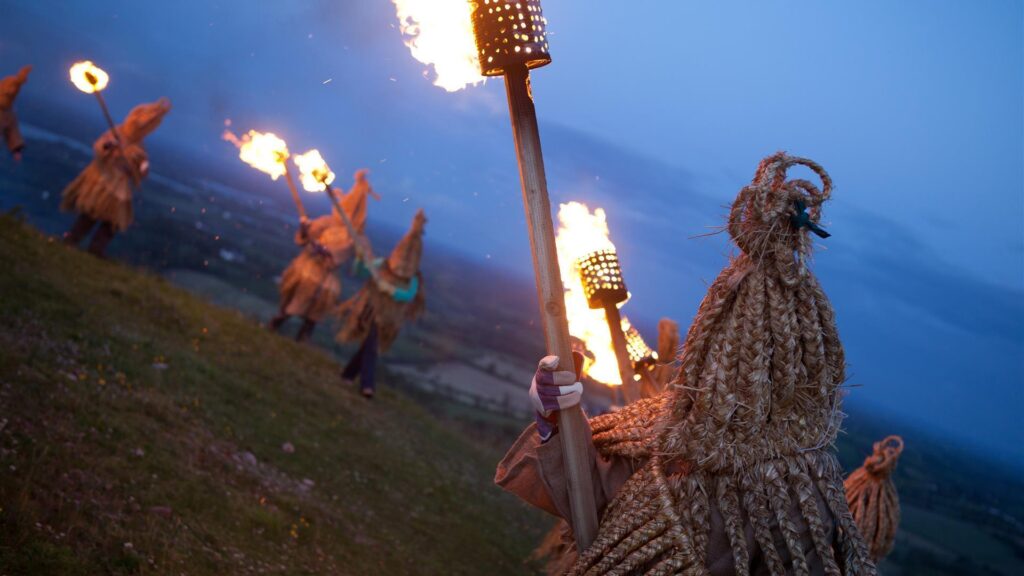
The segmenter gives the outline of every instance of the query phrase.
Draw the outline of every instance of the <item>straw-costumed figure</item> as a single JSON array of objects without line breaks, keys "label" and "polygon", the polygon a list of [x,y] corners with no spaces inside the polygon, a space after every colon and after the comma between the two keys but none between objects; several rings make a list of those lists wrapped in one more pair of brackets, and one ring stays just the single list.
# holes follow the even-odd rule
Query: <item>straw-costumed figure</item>
[{"label": "straw-costumed figure", "polygon": [[[841,423],[840,398],[845,362],[831,304],[807,265],[812,243],[807,229],[818,230],[822,204],[830,197],[833,182],[815,162],[778,153],[762,161],[752,182],[740,192],[730,212],[727,230],[741,251],[710,287],[686,336],[677,376],[664,393],[591,421],[596,449],[604,458],[634,461],[635,470],[604,510],[597,540],[581,554],[569,574],[826,574],[831,576],[872,574],[876,572],[844,497],[842,479],[832,446]],[[787,180],[787,169],[797,165],[809,167],[822,181],[822,188],[804,179]]]},{"label": "straw-costumed figure", "polygon": [[846,498],[851,512],[868,546],[872,559],[877,563],[892,550],[901,515],[898,495],[891,477],[904,447],[903,439],[898,436],[890,436],[873,444],[873,454],[866,458],[863,465],[852,473],[845,481]]},{"label": "straw-costumed figure", "polygon": [[[321,322],[325,316],[336,308],[342,285],[335,271],[352,256],[354,241],[340,216],[333,210],[331,214],[317,218],[305,224],[296,235],[296,243],[304,248],[282,275],[280,286],[281,299],[280,314],[272,323],[278,326],[289,316],[298,316],[312,323]],[[367,218],[367,197],[370,189],[357,187],[341,198],[341,204],[357,232],[364,230]]]},{"label": "straw-costumed figure", "polygon": [[22,87],[27,80],[32,68],[31,66],[25,66],[16,74],[0,79],[0,135],[11,154],[18,156],[24,147],[25,143],[20,130],[16,114],[13,109],[14,103]]},{"label": "straw-costumed figure", "polygon": [[280,286],[282,313],[286,316],[298,316],[318,323],[336,304],[341,292],[341,284],[335,272],[339,265],[348,258],[353,242],[337,215],[332,214],[314,219],[296,234],[296,243],[305,247],[282,274]]},{"label": "straw-costumed figure", "polygon": [[413,285],[417,286],[411,302],[398,301],[373,279],[367,281],[361,290],[339,307],[338,314],[342,324],[336,338],[341,342],[361,342],[366,338],[375,323],[379,332],[378,349],[381,353],[388,351],[406,321],[417,319],[425,309],[425,300],[423,282],[419,267],[423,248],[423,237],[426,221],[425,213],[421,209],[415,216],[409,230],[386,260],[379,263],[378,274],[383,282],[398,289],[406,289]]},{"label": "straw-costumed figure", "polygon": [[118,138],[109,129],[93,144],[94,158],[86,168],[63,192],[61,210],[76,212],[98,222],[108,223],[114,233],[128,228],[133,219],[132,197],[134,186],[138,186],[148,174],[148,156],[143,146],[143,139],[157,129],[171,107],[170,101],[164,97],[155,102],[136,106],[117,129]]}]

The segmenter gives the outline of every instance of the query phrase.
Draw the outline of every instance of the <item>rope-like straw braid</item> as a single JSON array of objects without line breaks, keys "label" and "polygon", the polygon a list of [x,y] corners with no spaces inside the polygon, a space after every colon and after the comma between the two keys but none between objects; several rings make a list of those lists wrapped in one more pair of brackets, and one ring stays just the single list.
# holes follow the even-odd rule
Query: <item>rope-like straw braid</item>
[{"label": "rope-like straw braid", "polygon": [[808,525],[814,546],[818,556],[822,562],[826,576],[841,576],[841,572],[838,566],[832,546],[832,540],[822,520],[820,512],[815,496],[815,490],[810,476],[806,470],[802,467],[800,462],[792,461],[790,465],[790,477],[792,478],[803,519]]},{"label": "rope-like straw braid", "polygon": [[793,573],[797,576],[810,576],[810,569],[801,543],[800,532],[790,515],[790,509],[792,504],[789,494],[789,486],[782,478],[774,463],[769,463],[764,471],[770,506],[773,511],[789,552],[793,567]]},{"label": "rope-like straw braid", "polygon": [[817,460],[817,483],[820,491],[825,497],[826,502],[836,522],[840,544],[845,557],[844,562],[848,570],[852,570],[859,574],[876,575],[876,570],[864,541],[844,499],[839,466],[835,458]]},{"label": "rope-like straw braid", "polygon": [[720,476],[717,480],[717,486],[718,508],[721,512],[731,547],[737,576],[749,576],[750,553],[747,546],[744,528],[744,521],[741,515],[739,497],[733,479],[729,476]]},{"label": "rope-like straw braid", "polygon": [[741,479],[744,506],[749,520],[754,530],[754,536],[763,555],[770,572],[774,574],[781,574],[785,573],[784,565],[778,551],[775,546],[771,530],[771,525],[773,518],[768,508],[768,497],[762,492],[764,484],[762,478],[755,479],[749,474]]},{"label": "rope-like straw braid", "polygon": [[904,447],[903,440],[898,436],[890,436],[873,445],[873,454],[866,459],[862,467],[854,471],[845,482],[846,498],[850,511],[867,543],[872,560],[878,562],[891,551],[900,519],[900,508],[897,493],[891,477]]}]

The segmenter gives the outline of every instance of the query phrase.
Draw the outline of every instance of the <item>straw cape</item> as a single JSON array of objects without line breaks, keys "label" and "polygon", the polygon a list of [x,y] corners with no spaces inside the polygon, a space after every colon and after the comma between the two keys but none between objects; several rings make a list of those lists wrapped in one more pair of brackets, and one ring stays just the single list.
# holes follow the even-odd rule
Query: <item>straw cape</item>
[{"label": "straw cape", "polygon": [[[339,215],[335,211],[329,215],[318,218],[309,223],[305,231],[301,230],[296,234],[296,243],[304,247],[303,251],[293,260],[282,276],[280,287],[282,312],[288,316],[299,316],[314,322],[321,322],[327,314],[335,309],[341,293],[341,283],[336,273],[337,268],[351,257],[353,250],[353,240]],[[364,227],[367,216],[365,190],[354,190],[342,197],[341,206],[350,217],[357,231]]]},{"label": "straw cape", "polygon": [[387,259],[380,264],[379,272],[381,279],[399,288],[408,288],[414,280],[419,285],[415,295],[410,302],[399,302],[387,293],[372,279],[366,282],[359,292],[340,306],[338,314],[342,324],[337,336],[339,342],[361,342],[367,337],[375,322],[379,331],[379,350],[382,354],[389,349],[406,321],[416,319],[426,310],[422,276],[419,269],[423,246],[422,238],[426,222],[425,214],[420,210],[416,214],[409,230]]},{"label": "straw cape", "polygon": [[120,151],[116,136],[108,129],[94,144],[94,159],[78,177],[63,191],[61,210],[79,212],[97,221],[110,223],[115,233],[127,229],[133,220],[132,195],[134,186],[138,186],[148,174],[148,156],[142,144],[144,138],[157,129],[171,107],[169,100],[162,98],[155,102],[136,106],[116,130],[122,145]]},{"label": "straw cape", "polygon": [[856,522],[868,545],[871,556],[875,562],[879,562],[892,550],[901,515],[898,495],[891,477],[904,447],[903,439],[898,436],[890,436],[874,444],[873,453],[864,462],[863,466],[854,471],[845,481],[847,502]]},{"label": "straw cape", "polygon": [[[569,575],[681,574],[725,574],[872,575],[876,572],[844,497],[842,476],[832,446],[842,421],[840,387],[845,378],[843,353],[830,303],[807,264],[813,246],[807,230],[827,234],[817,226],[823,204],[832,192],[832,181],[822,167],[809,160],[778,153],[762,161],[751,184],[741,190],[731,209],[727,230],[741,251],[711,285],[687,334],[679,360],[680,369],[663,394],[633,403],[617,412],[592,419],[598,504],[603,508],[597,539],[574,560]],[[566,517],[567,499],[556,486],[564,486],[557,443],[540,444],[527,430],[499,466],[496,481],[529,501]],[[822,187],[803,179],[787,179],[787,169],[797,165],[808,167],[821,179]]]},{"label": "straw cape", "polygon": [[18,154],[24,147],[24,140],[21,134],[17,118],[13,109],[14,103],[22,87],[27,80],[32,68],[31,66],[25,66],[17,74],[0,79],[0,135],[11,154]]}]

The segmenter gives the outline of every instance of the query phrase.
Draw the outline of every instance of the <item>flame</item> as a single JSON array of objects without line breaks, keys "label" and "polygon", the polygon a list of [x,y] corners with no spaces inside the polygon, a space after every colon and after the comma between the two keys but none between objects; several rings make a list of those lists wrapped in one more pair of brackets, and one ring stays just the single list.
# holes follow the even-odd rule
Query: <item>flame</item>
[{"label": "flame", "polygon": [[240,139],[226,129],[223,135],[223,139],[232,143],[239,148],[239,158],[249,165],[269,175],[275,181],[286,172],[286,163],[289,157],[287,145],[283,140],[271,133],[261,133],[251,130]]},{"label": "flame", "polygon": [[90,94],[102,91],[106,88],[109,82],[109,75],[103,70],[96,66],[90,61],[84,61],[73,64],[69,72],[71,81],[79,90],[85,93]]},{"label": "flame", "polygon": [[472,5],[470,0],[392,0],[395,5],[405,43],[415,59],[433,68],[435,77],[432,83],[450,92],[485,83],[485,79],[481,74],[478,56],[472,24]]},{"label": "flame", "polygon": [[592,214],[587,205],[577,202],[560,204],[558,217],[559,221],[556,243],[561,274],[565,290],[565,302],[570,334],[585,342],[588,348],[596,358],[588,373],[591,378],[609,385],[621,385],[621,380],[604,310],[594,310],[589,307],[584,290],[580,272],[576,263],[579,258],[599,249],[615,249],[609,237],[609,231],[604,210],[598,207]]},{"label": "flame", "polygon": [[329,185],[334,181],[336,176],[330,169],[322,157],[320,152],[315,149],[294,157],[294,161],[300,172],[300,178],[304,189],[308,192],[324,192],[325,185]]}]

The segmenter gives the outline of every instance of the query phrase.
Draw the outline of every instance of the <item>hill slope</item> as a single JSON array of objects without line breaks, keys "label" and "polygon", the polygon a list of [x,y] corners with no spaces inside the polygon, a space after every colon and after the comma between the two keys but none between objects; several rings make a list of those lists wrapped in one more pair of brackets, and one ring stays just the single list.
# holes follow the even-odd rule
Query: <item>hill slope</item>
[{"label": "hill slope", "polygon": [[6,217],[0,219],[0,491],[0,572],[7,574],[187,573],[214,574],[523,573],[523,559],[541,535],[546,523],[492,486],[494,450],[472,444],[400,395],[386,391],[371,404],[337,384],[337,364],[327,353],[264,332],[238,313],[215,308],[157,278],[68,250]]}]

